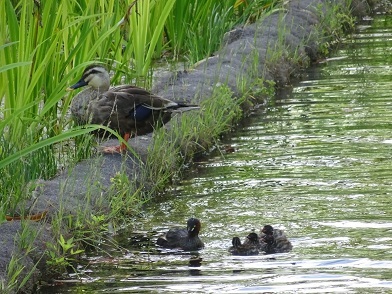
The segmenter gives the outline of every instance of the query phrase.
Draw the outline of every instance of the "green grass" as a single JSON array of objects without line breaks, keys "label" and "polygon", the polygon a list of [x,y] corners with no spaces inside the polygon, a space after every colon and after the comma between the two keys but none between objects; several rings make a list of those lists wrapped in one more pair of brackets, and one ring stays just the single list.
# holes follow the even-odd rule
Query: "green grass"
[{"label": "green grass", "polygon": [[[24,286],[28,281],[34,272],[36,264],[31,268],[27,269],[23,264],[22,260],[27,259],[29,254],[35,250],[35,246],[34,242],[38,234],[37,227],[33,225],[28,221],[21,221],[21,228],[18,233],[15,237],[15,242],[19,245],[15,249],[12,255],[6,271],[7,277],[7,281],[0,280],[0,292],[5,294],[10,293],[18,293],[22,290]],[[40,259],[39,257],[36,258]]]}]

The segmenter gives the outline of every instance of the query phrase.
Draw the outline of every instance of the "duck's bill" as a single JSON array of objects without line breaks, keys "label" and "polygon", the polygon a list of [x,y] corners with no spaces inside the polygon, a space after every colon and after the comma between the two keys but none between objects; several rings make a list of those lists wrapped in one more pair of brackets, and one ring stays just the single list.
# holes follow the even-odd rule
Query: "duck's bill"
[{"label": "duck's bill", "polygon": [[80,80],[75,84],[71,86],[66,89],[67,91],[71,91],[78,88],[88,85],[88,83],[84,80],[82,79]]}]

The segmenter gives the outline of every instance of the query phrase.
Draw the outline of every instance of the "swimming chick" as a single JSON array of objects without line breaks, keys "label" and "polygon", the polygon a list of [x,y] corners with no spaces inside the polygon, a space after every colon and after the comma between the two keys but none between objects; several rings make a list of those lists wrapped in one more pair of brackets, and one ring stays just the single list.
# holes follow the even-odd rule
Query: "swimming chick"
[{"label": "swimming chick", "polygon": [[291,251],[293,247],[291,243],[283,231],[279,229],[275,229],[270,225],[265,225],[261,230],[260,238],[259,239],[260,245],[260,249],[268,254],[273,253],[282,253]]},{"label": "swimming chick", "polygon": [[168,231],[164,236],[158,238],[156,243],[160,246],[167,248],[178,248],[187,251],[191,251],[200,249],[204,247],[204,243],[200,240],[199,235],[198,237],[201,228],[201,224],[199,220],[195,218],[190,218],[187,222],[187,228],[173,228]]},{"label": "swimming chick", "polygon": [[247,238],[245,243],[241,245],[241,241],[239,237],[233,237],[232,241],[232,245],[229,249],[228,251],[233,255],[247,256],[258,255],[259,253],[258,246],[259,248],[259,242],[258,235],[255,233],[251,233],[245,238]]}]

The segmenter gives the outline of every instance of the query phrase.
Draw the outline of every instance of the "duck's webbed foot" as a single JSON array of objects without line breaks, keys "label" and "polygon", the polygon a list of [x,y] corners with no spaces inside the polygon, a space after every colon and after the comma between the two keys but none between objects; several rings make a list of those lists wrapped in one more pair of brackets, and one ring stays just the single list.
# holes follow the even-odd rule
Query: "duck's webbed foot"
[{"label": "duck's webbed foot", "polygon": [[[127,149],[127,145],[126,144],[122,142],[119,146],[112,146],[104,147],[102,150],[103,153],[107,153],[111,154],[116,153],[125,153]],[[131,137],[129,133],[125,133],[123,137],[123,138],[127,143],[130,137]]]},{"label": "duck's webbed foot", "polygon": [[108,146],[103,148],[102,151],[103,153],[110,154],[117,153],[121,153],[125,152],[126,148],[125,149],[120,145],[118,146]]}]

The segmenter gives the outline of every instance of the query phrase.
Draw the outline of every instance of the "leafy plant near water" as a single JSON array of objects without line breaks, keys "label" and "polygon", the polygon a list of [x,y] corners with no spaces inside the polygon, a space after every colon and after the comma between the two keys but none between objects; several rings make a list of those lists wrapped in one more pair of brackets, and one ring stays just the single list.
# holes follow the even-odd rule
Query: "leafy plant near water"
[{"label": "leafy plant near water", "polygon": [[58,272],[60,269],[64,270],[68,267],[73,268],[73,263],[76,259],[75,258],[79,255],[85,251],[81,249],[75,249],[77,245],[73,237],[66,240],[61,234],[60,237],[55,244],[47,243],[47,253],[49,258],[47,261],[47,265]]},{"label": "leafy plant near water", "polygon": [[328,55],[331,47],[334,43],[338,42],[345,31],[353,30],[355,22],[354,17],[350,15],[350,11],[349,11],[352,0],[346,0],[346,5],[336,6],[331,6],[330,9],[324,10],[319,6],[318,12],[322,19],[326,20],[319,24],[325,36],[323,42],[319,42],[319,49],[320,53],[324,56]]},{"label": "leafy plant near water", "polygon": [[143,204],[145,203],[148,198],[144,196],[142,190],[144,187],[129,179],[129,178],[125,170],[116,173],[110,180],[111,184],[108,194],[110,199],[110,205],[111,211],[105,222],[109,220],[113,221],[117,219],[118,220],[114,222],[119,222],[123,221],[125,224],[127,218],[137,215],[141,212]]},{"label": "leafy plant near water", "polygon": [[[110,180],[111,184],[109,187],[103,187],[100,181],[102,177],[101,170],[94,167],[101,165],[103,157],[96,157],[91,163],[90,169],[86,169],[86,175],[83,186],[89,187],[88,192],[84,194],[78,202],[75,198],[70,202],[66,200],[61,201],[55,215],[52,215],[51,225],[53,234],[58,241],[54,244],[48,244],[47,261],[52,270],[60,273],[65,267],[72,268],[72,264],[73,260],[82,250],[94,248],[100,250],[99,245],[104,241],[108,245],[116,246],[115,242],[106,235],[115,233],[118,228],[129,224],[132,218],[140,213],[143,205],[146,200],[145,194],[141,192],[142,186],[138,185],[134,179],[133,181],[125,171],[125,167],[113,175]],[[76,181],[80,180],[69,176],[68,180],[62,183],[61,191],[59,197],[67,197],[68,193],[74,189]],[[65,236],[73,236],[73,239],[65,238]]]}]

